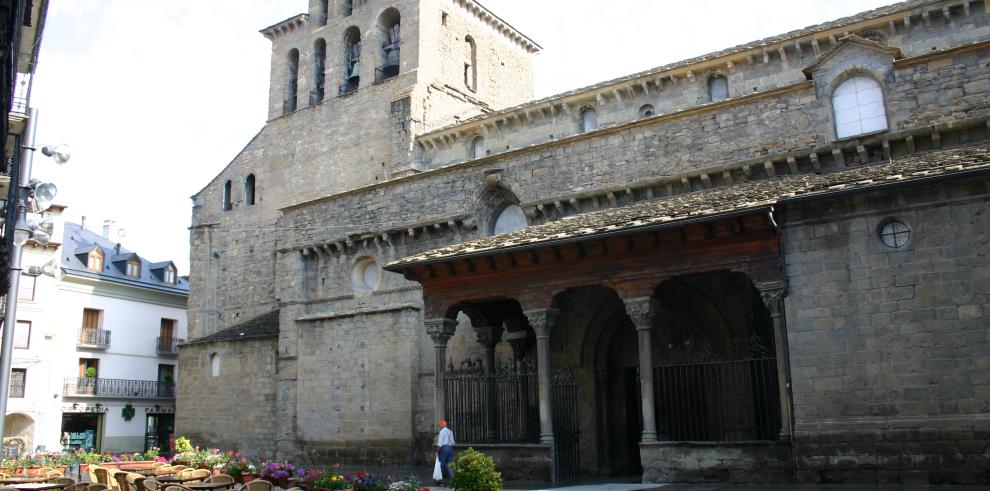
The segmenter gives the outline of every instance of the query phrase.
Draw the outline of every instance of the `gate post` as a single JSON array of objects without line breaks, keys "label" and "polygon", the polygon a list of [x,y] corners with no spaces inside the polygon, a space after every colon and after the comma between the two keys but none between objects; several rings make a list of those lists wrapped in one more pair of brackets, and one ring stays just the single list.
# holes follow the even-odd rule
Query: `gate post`
[{"label": "gate post", "polygon": [[485,349],[485,354],[483,367],[486,378],[486,386],[487,395],[484,402],[486,406],[486,436],[489,441],[495,441],[497,434],[497,395],[495,373],[495,347],[501,340],[503,330],[502,326],[477,326],[475,330],[478,341]]},{"label": "gate post", "polygon": [[781,415],[781,424],[779,436],[779,440],[790,440],[792,423],[791,384],[787,333],[784,314],[784,303],[783,299],[786,291],[781,282],[771,284],[756,285],[771,316],[772,320],[779,391]]},{"label": "gate post", "polygon": [[641,403],[642,407],[642,442],[657,442],[657,437],[655,406],[654,381],[652,351],[652,329],[658,304],[657,300],[651,297],[641,297],[630,299],[623,299],[627,313],[636,328],[638,340]]},{"label": "gate post", "polygon": [[445,404],[443,376],[445,371],[446,357],[446,349],[449,339],[454,335],[458,322],[454,319],[440,318],[442,319],[430,319],[425,321],[426,328],[427,332],[433,341],[435,350],[435,381],[436,385],[435,396],[435,419],[434,424],[440,420],[445,419]]},{"label": "gate post", "polygon": [[540,441],[544,443],[554,443],[550,387],[550,348],[549,344],[550,334],[558,319],[560,310],[552,308],[527,310],[524,313],[536,335],[537,345],[537,366],[539,393]]}]

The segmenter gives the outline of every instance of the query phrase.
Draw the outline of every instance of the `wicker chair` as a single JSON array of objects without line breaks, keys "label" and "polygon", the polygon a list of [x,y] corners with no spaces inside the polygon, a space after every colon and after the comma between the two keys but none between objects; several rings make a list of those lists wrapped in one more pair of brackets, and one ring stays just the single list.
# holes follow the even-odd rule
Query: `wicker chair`
[{"label": "wicker chair", "polygon": [[112,472],[113,483],[117,485],[111,487],[120,491],[132,491],[130,484],[127,480],[127,472],[123,471]]},{"label": "wicker chair", "polygon": [[87,491],[90,486],[90,483],[80,481],[73,484],[73,485],[63,488],[63,491]]},{"label": "wicker chair", "polygon": [[85,491],[107,491],[110,489],[104,484],[94,483],[90,483],[88,488],[85,489]]},{"label": "wicker chair", "polygon": [[179,476],[183,478],[183,482],[193,482],[198,483],[203,482],[203,480],[212,476],[212,472],[207,469],[198,469],[188,470],[188,469],[183,471],[182,475]]},{"label": "wicker chair", "polygon": [[45,477],[49,472],[54,471],[54,469],[50,467],[40,467],[34,470],[33,471],[35,476],[38,477]]},{"label": "wicker chair", "polygon": [[173,472],[178,472],[187,468],[186,466],[182,465],[172,465],[171,467]]},{"label": "wicker chair", "polygon": [[171,484],[163,488],[163,491],[193,491],[188,488],[184,486],[180,485]]},{"label": "wicker chair", "polygon": [[162,488],[162,484],[158,481],[153,478],[147,477],[141,484],[142,488],[137,491],[158,491]]},{"label": "wicker chair", "polygon": [[[109,473],[108,469],[103,467],[97,466],[91,466],[90,469],[91,479],[91,483],[95,483],[105,485],[110,487]],[[95,480],[92,478],[95,477]]]},{"label": "wicker chair", "polygon": [[152,464],[152,470],[156,470],[160,468],[169,465],[164,462],[156,462]]},{"label": "wicker chair", "polygon": [[232,476],[224,474],[213,476],[207,478],[202,482],[209,483],[224,483],[231,484],[235,482],[235,480]]},{"label": "wicker chair", "polygon": [[245,484],[239,491],[273,491],[275,486],[270,482],[265,480],[255,479]]},{"label": "wicker chair", "polygon": [[73,479],[65,477],[60,475],[61,476],[49,478],[48,481],[50,483],[63,485],[67,487],[75,485],[76,481]]}]

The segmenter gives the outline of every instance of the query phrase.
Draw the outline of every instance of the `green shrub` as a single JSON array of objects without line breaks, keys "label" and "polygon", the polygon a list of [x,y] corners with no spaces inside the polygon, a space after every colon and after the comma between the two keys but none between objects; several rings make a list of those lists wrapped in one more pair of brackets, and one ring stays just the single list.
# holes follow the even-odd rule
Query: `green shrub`
[{"label": "green shrub", "polygon": [[454,473],[450,484],[453,489],[459,491],[501,491],[503,487],[501,474],[497,472],[492,458],[470,448],[461,454],[452,465]]}]

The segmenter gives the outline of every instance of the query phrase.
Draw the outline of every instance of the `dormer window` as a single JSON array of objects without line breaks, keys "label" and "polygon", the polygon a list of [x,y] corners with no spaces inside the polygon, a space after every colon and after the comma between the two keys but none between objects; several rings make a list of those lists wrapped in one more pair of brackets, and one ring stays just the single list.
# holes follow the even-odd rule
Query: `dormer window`
[{"label": "dormer window", "polygon": [[167,266],[163,271],[163,282],[170,284],[176,284],[176,272],[171,266]]},{"label": "dormer window", "polygon": [[87,269],[98,272],[102,272],[104,268],[104,254],[100,248],[96,248],[88,253],[87,258]]},{"label": "dormer window", "polygon": [[126,266],[126,270],[125,272],[128,277],[136,278],[140,278],[141,264],[140,260],[136,259],[132,259],[127,261]]}]

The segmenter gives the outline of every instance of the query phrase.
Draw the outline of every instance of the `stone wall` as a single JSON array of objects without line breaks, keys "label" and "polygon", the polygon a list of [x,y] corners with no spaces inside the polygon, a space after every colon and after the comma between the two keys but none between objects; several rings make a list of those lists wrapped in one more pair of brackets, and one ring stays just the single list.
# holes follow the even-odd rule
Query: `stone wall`
[{"label": "stone wall", "polygon": [[655,482],[659,483],[678,482],[696,483],[707,482],[751,483],[792,482],[793,463],[790,445],[785,442],[660,442],[660,443],[640,443],[640,452],[643,465],[643,482]]},{"label": "stone wall", "polygon": [[[990,409],[990,261],[986,253],[990,235],[990,178],[978,177],[950,184],[926,185],[788,207],[782,235],[790,287],[786,303],[792,375],[798,476],[804,481],[912,483],[919,482],[987,483],[990,457],[988,416]],[[879,226],[893,217],[911,228],[910,242],[899,250],[886,247],[878,237]]]},{"label": "stone wall", "polygon": [[[254,457],[275,456],[275,428],[273,423],[276,394],[276,346],[273,337],[238,341],[226,341],[207,344],[186,344],[181,346],[178,369],[176,407],[176,434],[185,436],[200,445],[245,452]],[[220,357],[220,376],[211,376],[210,356],[215,353]]]}]

